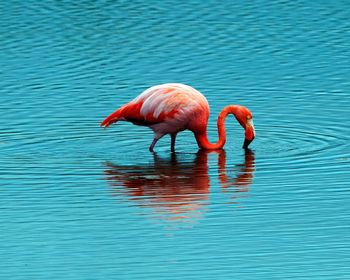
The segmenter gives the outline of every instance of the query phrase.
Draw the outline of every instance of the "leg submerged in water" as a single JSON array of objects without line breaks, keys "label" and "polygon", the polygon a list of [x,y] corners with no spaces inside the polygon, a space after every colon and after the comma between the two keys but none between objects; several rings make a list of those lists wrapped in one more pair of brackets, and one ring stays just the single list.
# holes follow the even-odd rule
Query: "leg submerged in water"
[{"label": "leg submerged in water", "polygon": [[150,152],[154,152],[154,148],[156,144],[159,139],[160,138],[154,138],[149,148],[149,149]]},{"label": "leg submerged in water", "polygon": [[154,148],[159,139],[160,139],[165,135],[157,134],[155,132],[154,138],[149,148],[150,153],[151,152],[154,152]]},{"label": "leg submerged in water", "polygon": [[175,152],[175,146],[176,138],[177,134],[175,133],[173,134],[171,134],[171,152]]}]

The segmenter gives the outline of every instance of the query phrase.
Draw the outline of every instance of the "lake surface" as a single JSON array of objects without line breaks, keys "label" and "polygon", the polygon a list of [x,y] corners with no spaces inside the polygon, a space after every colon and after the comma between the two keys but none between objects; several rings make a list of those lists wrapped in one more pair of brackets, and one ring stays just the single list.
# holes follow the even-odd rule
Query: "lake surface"
[{"label": "lake surface", "polygon": [[[350,279],[350,4],[346,1],[252,1],[245,3],[230,1],[74,1],[29,1],[0,2],[0,111],[0,191],[0,279],[307,279]],[[179,82],[193,86],[206,96],[211,106],[209,132],[212,142],[216,139],[216,118],[221,109],[228,104],[242,104],[252,109],[257,136],[248,152],[242,151],[243,131],[232,117],[226,121],[228,137],[224,152],[199,152],[193,134],[185,131],[177,137],[177,154],[170,154],[170,137],[160,139],[153,154],[147,150],[153,135],[149,129],[122,122],[103,131],[98,125],[106,116],[150,86],[167,82]]]}]

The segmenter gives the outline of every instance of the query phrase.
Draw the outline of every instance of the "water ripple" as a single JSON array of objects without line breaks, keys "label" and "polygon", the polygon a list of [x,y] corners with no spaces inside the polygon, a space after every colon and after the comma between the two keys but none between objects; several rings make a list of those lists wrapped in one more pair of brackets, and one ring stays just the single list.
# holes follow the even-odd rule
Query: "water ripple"
[{"label": "water ripple", "polygon": [[[349,274],[349,223],[350,125],[348,118],[350,107],[350,73],[349,6],[347,2],[267,1],[252,1],[243,4],[237,1],[137,1],[0,1],[0,112],[0,144],[1,212],[0,279],[86,278],[151,279],[285,279],[347,279]],[[253,153],[246,153],[241,149],[243,130],[232,117],[226,121],[228,137],[224,152],[200,153],[191,132],[179,134],[176,155],[170,155],[169,139],[164,137],[157,146],[157,155],[150,154],[147,148],[152,139],[151,130],[122,123],[104,130],[98,126],[102,119],[148,87],[165,82],[181,82],[191,85],[205,94],[211,106],[208,137],[214,141],[217,136],[216,118],[221,109],[228,104],[242,104],[252,109],[257,136],[252,145]]]}]

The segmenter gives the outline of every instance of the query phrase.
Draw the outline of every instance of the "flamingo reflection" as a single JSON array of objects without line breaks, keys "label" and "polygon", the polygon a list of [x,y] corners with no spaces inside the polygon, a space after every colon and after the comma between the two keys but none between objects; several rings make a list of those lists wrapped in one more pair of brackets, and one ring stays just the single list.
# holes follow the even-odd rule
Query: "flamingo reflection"
[{"label": "flamingo reflection", "polygon": [[255,157],[253,151],[247,149],[245,152],[245,158],[243,164],[236,164],[233,170],[236,171],[236,177],[230,177],[227,175],[226,164],[226,154],[224,153],[219,155],[219,160],[218,164],[219,168],[219,179],[221,186],[224,190],[229,188],[235,192],[249,192],[249,187],[253,180],[253,174],[255,170]]},{"label": "flamingo reflection", "polygon": [[232,172],[226,170],[226,154],[224,150],[216,151],[209,151],[201,150],[189,160],[187,154],[184,161],[182,158],[184,154],[171,153],[170,158],[164,159],[153,153],[154,158],[151,164],[132,166],[118,165],[108,162],[106,164],[105,174],[110,186],[111,186],[113,195],[126,197],[141,207],[150,207],[167,219],[182,219],[192,217],[199,215],[204,211],[203,207],[208,204],[210,185],[209,167],[208,162],[210,153],[218,154],[218,158],[217,165],[219,177],[219,182],[223,191],[244,192],[248,192],[253,179],[253,173],[255,170],[255,162],[254,153],[250,150],[245,150],[245,156],[243,164],[234,165],[235,176],[228,176]]}]

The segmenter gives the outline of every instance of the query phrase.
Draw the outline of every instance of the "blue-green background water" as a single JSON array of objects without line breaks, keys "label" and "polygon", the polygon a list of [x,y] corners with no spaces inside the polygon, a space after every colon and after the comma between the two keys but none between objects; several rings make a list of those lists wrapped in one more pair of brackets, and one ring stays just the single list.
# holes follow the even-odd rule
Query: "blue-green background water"
[{"label": "blue-green background water", "polygon": [[[0,1],[0,191],[0,279],[350,279],[350,120],[350,3],[346,1],[100,1],[32,1]],[[170,155],[169,138],[160,139],[154,155],[147,151],[153,135],[147,128],[121,123],[106,130],[99,128],[100,121],[119,106],[130,100],[149,86],[167,82],[179,82],[189,84],[202,92],[211,104],[210,139],[216,139],[216,116],[226,104],[241,104],[251,108],[258,138],[251,144],[252,152],[245,154],[242,149],[243,133],[233,118],[227,121],[228,139],[224,153],[198,153],[193,135],[187,131],[178,136],[176,155]]]}]

